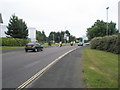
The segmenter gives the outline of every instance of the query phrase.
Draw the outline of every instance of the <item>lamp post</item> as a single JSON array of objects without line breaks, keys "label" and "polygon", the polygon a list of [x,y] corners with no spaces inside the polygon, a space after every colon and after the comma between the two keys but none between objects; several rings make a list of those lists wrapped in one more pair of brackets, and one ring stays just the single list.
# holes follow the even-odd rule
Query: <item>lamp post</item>
[{"label": "lamp post", "polygon": [[[0,50],[0,89],[2,89],[2,54],[1,56],[2,52]],[[0,38],[2,34],[1,31],[2,33],[2,24],[3,22],[1,12],[0,15]],[[0,40],[0,46],[2,46],[2,40]]]},{"label": "lamp post", "polygon": [[120,34],[120,0],[118,3],[118,28]]},{"label": "lamp post", "polygon": [[108,11],[109,7],[106,8],[107,12],[107,26],[106,35],[109,35],[108,26]]}]

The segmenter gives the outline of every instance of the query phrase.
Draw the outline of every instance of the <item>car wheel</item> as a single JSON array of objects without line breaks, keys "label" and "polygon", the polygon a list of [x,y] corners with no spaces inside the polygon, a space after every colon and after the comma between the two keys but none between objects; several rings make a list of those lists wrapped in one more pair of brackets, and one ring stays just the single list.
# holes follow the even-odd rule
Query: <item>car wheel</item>
[{"label": "car wheel", "polygon": [[38,52],[38,49],[36,47],[34,51],[37,52]]}]

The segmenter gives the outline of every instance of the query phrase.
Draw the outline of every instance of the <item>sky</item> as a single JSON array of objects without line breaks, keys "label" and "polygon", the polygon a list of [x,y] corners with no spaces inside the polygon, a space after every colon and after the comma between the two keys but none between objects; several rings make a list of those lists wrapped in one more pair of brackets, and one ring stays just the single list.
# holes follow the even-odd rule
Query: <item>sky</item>
[{"label": "sky", "polygon": [[37,31],[38,30],[40,31],[44,30],[46,35],[48,36],[51,31],[62,31],[69,30],[69,32],[73,35],[77,37],[81,37],[84,35],[86,35],[87,28],[91,27],[98,19],[106,22],[107,20],[107,12],[106,8],[109,7],[108,12],[108,22],[112,21],[116,23],[117,24],[116,28],[118,28],[118,3],[120,0],[0,0],[0,13],[2,13],[3,23],[4,25],[8,25],[10,17],[14,14],[25,21],[28,27],[35,27]]}]

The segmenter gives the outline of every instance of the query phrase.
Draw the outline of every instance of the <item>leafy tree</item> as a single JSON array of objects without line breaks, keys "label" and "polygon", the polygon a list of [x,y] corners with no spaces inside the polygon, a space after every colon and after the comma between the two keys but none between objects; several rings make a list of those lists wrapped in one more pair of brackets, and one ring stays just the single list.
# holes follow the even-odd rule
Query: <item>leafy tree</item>
[{"label": "leafy tree", "polygon": [[65,33],[69,38],[69,42],[76,40],[75,39],[75,37],[71,35],[69,31],[67,29],[66,31],[56,32],[52,32],[50,33],[48,39],[49,37],[49,41],[53,41],[53,38],[55,42],[59,43],[60,41],[64,42],[65,41],[64,36]]},{"label": "leafy tree", "polygon": [[50,33],[48,37],[48,41],[54,41],[56,37],[56,32],[50,32]]},{"label": "leafy tree", "polygon": [[108,25],[108,31],[109,35],[112,35],[118,33],[118,30],[116,28],[116,23],[115,23],[111,21]]},{"label": "leafy tree", "polygon": [[70,38],[69,42],[77,40],[76,39],[76,37],[72,35],[70,35],[69,40]]},{"label": "leafy tree", "polygon": [[47,38],[44,31],[40,32],[42,31],[37,31],[36,29],[36,39],[41,42],[43,43],[47,41]]},{"label": "leafy tree", "polygon": [[[107,35],[106,28],[107,23],[102,20],[100,21],[101,20],[97,20],[92,27],[88,28],[87,31],[87,35],[89,40],[90,40],[95,37],[102,37]],[[108,23],[108,29],[109,35],[112,35],[118,33],[117,29],[116,28],[116,24],[111,21],[112,22]]]},{"label": "leafy tree", "polygon": [[42,31],[42,42],[46,42],[47,40],[47,38],[44,31]]},{"label": "leafy tree", "polygon": [[12,18],[11,16],[7,27],[8,29],[8,31],[4,33],[6,34],[10,37],[17,38],[26,39],[28,36],[28,31],[26,23],[21,19],[20,20],[17,16],[13,15],[12,14]]},{"label": "leafy tree", "polygon": [[38,41],[42,41],[42,35],[41,31],[37,31],[36,29],[36,38]]}]

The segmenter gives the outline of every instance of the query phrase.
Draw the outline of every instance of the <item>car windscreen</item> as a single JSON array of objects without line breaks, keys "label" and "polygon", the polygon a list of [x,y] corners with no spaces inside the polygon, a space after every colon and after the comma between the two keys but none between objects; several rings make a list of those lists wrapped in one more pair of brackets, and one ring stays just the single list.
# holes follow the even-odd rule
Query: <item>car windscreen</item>
[{"label": "car windscreen", "polygon": [[27,43],[27,45],[35,45],[35,43]]}]

